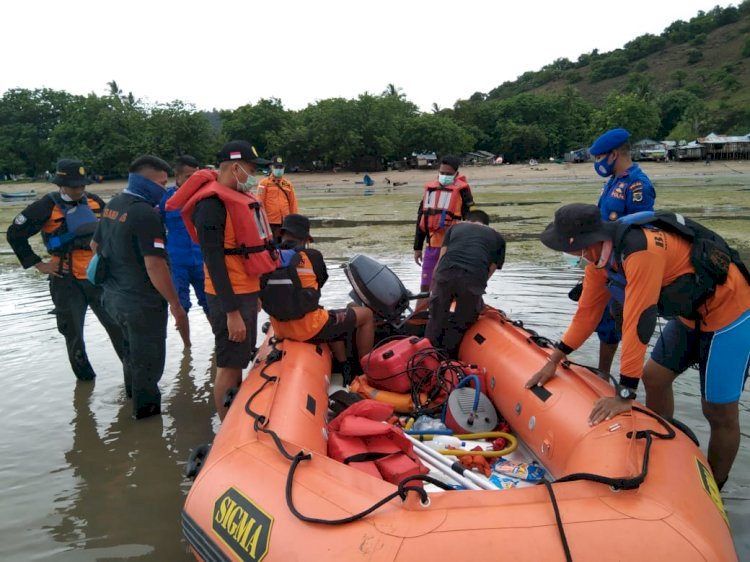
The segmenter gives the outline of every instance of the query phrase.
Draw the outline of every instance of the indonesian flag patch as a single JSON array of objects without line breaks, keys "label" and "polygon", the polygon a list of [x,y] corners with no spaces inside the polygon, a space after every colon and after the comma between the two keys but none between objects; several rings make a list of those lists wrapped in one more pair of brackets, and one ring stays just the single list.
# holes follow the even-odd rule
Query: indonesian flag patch
[{"label": "indonesian flag patch", "polygon": [[164,240],[159,238],[155,238],[154,241],[153,246],[156,248],[160,249],[164,249],[165,245]]},{"label": "indonesian flag patch", "polygon": [[241,159],[242,156],[240,151],[233,151],[229,153],[230,159],[230,160],[237,159]]}]

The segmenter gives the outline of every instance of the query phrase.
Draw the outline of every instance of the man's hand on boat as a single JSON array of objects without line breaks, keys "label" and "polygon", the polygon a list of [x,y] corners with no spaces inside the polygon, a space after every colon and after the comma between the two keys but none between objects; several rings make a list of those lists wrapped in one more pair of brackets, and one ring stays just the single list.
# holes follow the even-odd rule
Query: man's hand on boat
[{"label": "man's hand on boat", "polygon": [[589,425],[593,426],[603,421],[607,421],[619,414],[625,413],[630,411],[632,407],[632,400],[624,399],[617,397],[608,397],[599,399],[596,403],[589,417]]},{"label": "man's hand on boat", "polygon": [[557,366],[566,356],[560,349],[553,349],[549,356],[547,361],[540,370],[533,375],[525,384],[525,388],[529,389],[535,386],[542,386],[554,376]]}]

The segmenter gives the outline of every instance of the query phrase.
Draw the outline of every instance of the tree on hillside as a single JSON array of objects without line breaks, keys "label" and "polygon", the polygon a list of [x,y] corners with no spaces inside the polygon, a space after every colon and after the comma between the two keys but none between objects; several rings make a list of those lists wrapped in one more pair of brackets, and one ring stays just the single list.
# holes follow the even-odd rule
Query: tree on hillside
[{"label": "tree on hillside", "polygon": [[242,106],[234,110],[220,111],[222,122],[222,135],[224,141],[235,140],[246,140],[258,149],[259,154],[270,156],[268,148],[272,137],[282,130],[289,118],[289,113],[283,106],[281,100],[274,98],[260,100],[254,105],[250,104]]},{"label": "tree on hillside", "polygon": [[83,160],[90,171],[106,175],[113,174],[125,174],[130,163],[135,157],[146,152],[149,145],[148,134],[146,126],[146,113],[143,108],[111,95],[99,97],[93,94],[86,96],[76,96],[67,104],[62,118],[51,133],[49,143],[55,153],[63,157],[74,157]]},{"label": "tree on hillside", "polygon": [[684,84],[685,79],[687,78],[688,74],[684,69],[676,69],[670,74],[670,78],[675,81],[675,88],[682,88]]},{"label": "tree on hillside", "polygon": [[617,127],[624,127],[631,132],[633,141],[654,136],[658,132],[660,124],[659,111],[653,102],[646,101],[632,94],[621,94],[614,92],[607,97],[602,109],[594,112],[592,136],[602,131]]},{"label": "tree on hillside", "polygon": [[681,140],[681,138],[675,138],[670,134],[682,119],[687,108],[700,99],[689,91],[683,90],[673,90],[660,96],[657,102],[659,108],[660,118],[660,125],[657,134],[657,138],[661,139],[670,138],[674,140]]},{"label": "tree on hillside", "polygon": [[65,92],[48,89],[13,89],[5,92],[0,99],[0,174],[25,174],[31,177],[39,175],[51,169],[59,155],[48,141],[53,129],[63,120],[66,109],[73,99],[71,95]]},{"label": "tree on hillside", "polygon": [[406,148],[406,153],[425,150],[434,151],[441,155],[448,154],[461,154],[472,150],[476,140],[471,134],[452,119],[441,115],[429,114],[421,114],[411,118],[405,127],[403,144]]}]

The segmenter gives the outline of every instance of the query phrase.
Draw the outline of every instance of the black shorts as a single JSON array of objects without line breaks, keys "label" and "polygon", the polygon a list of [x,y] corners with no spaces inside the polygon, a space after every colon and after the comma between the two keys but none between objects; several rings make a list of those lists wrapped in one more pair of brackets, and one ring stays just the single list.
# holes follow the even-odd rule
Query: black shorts
[{"label": "black shorts", "polygon": [[352,308],[341,309],[329,310],[329,316],[328,320],[321,330],[314,336],[306,341],[308,343],[322,343],[338,341],[347,341],[356,330],[356,314]]},{"label": "black shorts", "polygon": [[217,367],[224,368],[244,369],[249,365],[255,349],[257,330],[258,300],[259,293],[236,295],[239,302],[239,311],[246,325],[246,339],[242,342],[233,342],[228,339],[227,316],[221,305],[220,299],[216,295],[207,294],[208,316],[215,338],[216,357]]}]

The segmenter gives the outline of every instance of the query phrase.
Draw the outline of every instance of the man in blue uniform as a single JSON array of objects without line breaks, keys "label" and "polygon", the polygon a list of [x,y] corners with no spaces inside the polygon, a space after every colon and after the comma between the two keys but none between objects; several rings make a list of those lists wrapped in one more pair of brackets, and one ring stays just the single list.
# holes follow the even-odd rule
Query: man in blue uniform
[{"label": "man in blue uniform", "polygon": [[[629,141],[630,133],[621,127],[607,131],[597,138],[589,149],[590,154],[595,158],[594,168],[597,174],[608,179],[602,190],[598,203],[603,221],[614,221],[623,216],[639,212],[653,210],[655,201],[655,190],[650,180],[637,164],[632,161]],[[611,302],[596,330],[600,341],[599,369],[609,373],[622,335],[617,328],[611,309],[617,303]]]},{"label": "man in blue uniform", "polygon": [[[165,210],[166,203],[189,177],[199,169],[199,163],[193,156],[183,155],[176,160],[175,167],[175,186],[168,188],[159,205],[160,212],[167,230],[167,250],[170,262],[172,279],[178,294],[180,302],[186,313],[191,309],[190,286],[194,289],[198,303],[206,314],[208,313],[204,288],[204,278],[203,261],[200,246],[192,242],[181,216],[181,209],[170,211]],[[186,346],[190,345],[189,339],[184,342]]]}]

